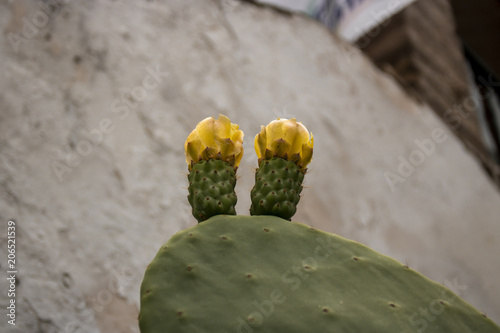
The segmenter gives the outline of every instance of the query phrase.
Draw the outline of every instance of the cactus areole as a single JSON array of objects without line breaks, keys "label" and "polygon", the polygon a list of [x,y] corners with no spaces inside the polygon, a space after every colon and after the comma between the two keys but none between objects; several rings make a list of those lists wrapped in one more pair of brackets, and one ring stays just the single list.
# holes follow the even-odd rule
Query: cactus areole
[{"label": "cactus areole", "polygon": [[307,165],[311,161],[313,141],[304,126],[295,120],[277,120],[262,129],[254,141],[260,165],[255,174],[256,182],[251,192],[251,216],[236,216],[235,173],[243,153],[242,144],[243,133],[223,115],[218,120],[208,118],[201,122],[185,143],[189,175],[188,199],[193,208],[193,215],[200,223],[176,234],[162,246],[146,270],[140,291],[141,301],[139,324],[142,333],[185,333],[207,332],[220,333],[285,332],[289,333],[368,332],[500,332],[497,325],[451,291],[396,261],[356,242],[290,221],[296,209]]}]

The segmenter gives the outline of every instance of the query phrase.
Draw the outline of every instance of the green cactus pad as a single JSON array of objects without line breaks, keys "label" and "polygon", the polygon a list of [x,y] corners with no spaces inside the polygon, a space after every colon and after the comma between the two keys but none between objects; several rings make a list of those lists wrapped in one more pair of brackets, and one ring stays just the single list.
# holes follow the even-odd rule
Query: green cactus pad
[{"label": "green cactus pad", "polygon": [[140,328],[142,333],[194,333],[199,332],[230,333],[278,333],[381,332],[385,333],[434,332],[500,332],[500,328],[451,291],[392,259],[374,251],[361,244],[299,224],[271,216],[216,216],[200,224],[176,234],[163,246],[147,269],[141,288]]},{"label": "green cactus pad", "polygon": [[302,183],[305,175],[293,161],[288,161],[282,158],[276,157],[269,160],[262,160],[255,174],[255,185],[251,192],[251,196],[252,204],[250,210],[250,215],[273,215],[288,220],[295,214],[297,205],[300,199],[300,194],[302,190]]},{"label": "green cactus pad", "polygon": [[188,200],[192,208],[192,214],[199,222],[203,221],[215,215],[223,214],[228,215],[236,215],[235,208],[237,198],[234,189],[236,182],[234,167],[225,162],[220,160],[211,159],[207,161],[204,160],[194,164],[188,176],[189,184],[188,190],[189,190]]}]

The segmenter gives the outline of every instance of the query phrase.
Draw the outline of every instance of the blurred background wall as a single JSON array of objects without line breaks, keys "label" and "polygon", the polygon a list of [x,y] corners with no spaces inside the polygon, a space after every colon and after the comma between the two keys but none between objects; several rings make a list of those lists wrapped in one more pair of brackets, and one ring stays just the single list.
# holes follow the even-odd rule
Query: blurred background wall
[{"label": "blurred background wall", "polygon": [[[226,114],[246,132],[245,154],[239,170],[237,213],[247,215],[256,160],[252,141],[261,126],[276,118],[298,117],[315,135],[315,155],[306,179],[306,188],[294,220],[359,241],[406,264],[434,280],[445,285],[500,323],[500,259],[500,193],[483,164],[430,102],[418,100],[394,74],[368,55],[311,17],[251,1],[170,0],[166,2],[144,1],[39,1],[17,0],[0,2],[0,221],[0,260],[3,277],[6,271],[6,221],[15,220],[17,228],[17,324],[14,328],[2,319],[0,327],[7,332],[138,332],[139,287],[145,268],[162,244],[176,232],[196,224],[186,200],[187,172],[182,144],[197,122],[205,117]],[[475,108],[458,114],[459,130],[479,115]],[[457,44],[453,26],[435,34],[448,34],[453,46]],[[4,319],[8,300],[2,292],[0,313]],[[444,74],[436,77],[446,87],[449,76]],[[6,279],[0,279],[0,291],[8,288]],[[465,97],[456,105],[466,105]]]}]

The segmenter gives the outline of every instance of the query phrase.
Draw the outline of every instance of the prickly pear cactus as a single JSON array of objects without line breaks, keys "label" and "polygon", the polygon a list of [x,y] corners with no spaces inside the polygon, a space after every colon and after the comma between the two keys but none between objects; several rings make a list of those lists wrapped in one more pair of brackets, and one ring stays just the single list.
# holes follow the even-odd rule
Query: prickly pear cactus
[{"label": "prickly pear cactus", "polygon": [[251,192],[252,206],[251,204],[250,215],[273,215],[288,220],[295,214],[297,205],[300,199],[300,194],[302,190],[302,183],[305,175],[293,161],[287,161],[283,158],[275,157],[269,160],[265,160],[261,161],[260,166],[257,170],[255,176],[255,185]]},{"label": "prickly pear cactus", "polygon": [[237,198],[234,189],[236,183],[235,170],[229,163],[219,160],[210,160],[206,161],[201,161],[193,165],[193,167],[188,177],[189,183],[188,192],[189,190],[188,200],[192,208],[192,212],[198,221],[203,221],[212,216],[221,214],[232,215],[236,215],[235,208]]},{"label": "prickly pear cactus", "polygon": [[273,215],[289,220],[295,213],[302,189],[302,183],[307,170],[306,166],[312,160],[314,138],[309,133],[304,125],[294,119],[278,119],[262,127],[260,133],[256,135],[254,142],[259,164],[255,177],[255,185],[251,192],[252,204],[250,210],[250,215]]},{"label": "prickly pear cactus", "polygon": [[500,328],[451,291],[394,260],[353,241],[273,216],[215,216],[192,228],[177,233],[163,246],[147,269],[141,289],[140,329],[142,333],[157,332],[212,332],[216,333],[243,332],[286,332],[290,333],[369,332],[399,333],[406,332],[482,332],[500,332]]},{"label": "prickly pear cactus", "polygon": [[294,120],[277,120],[262,128],[254,141],[260,165],[256,173],[256,184],[251,193],[252,203],[251,216],[232,216],[236,199],[234,195],[235,173],[243,152],[241,146],[243,134],[227,117],[220,116],[218,120],[207,118],[190,135],[185,145],[189,174],[189,200],[193,207],[193,215],[202,223],[176,234],[161,248],[147,269],[141,287],[141,304],[139,323],[141,333],[224,333],[235,332],[240,333],[381,332],[385,333],[426,332],[463,332],[500,333],[499,327],[451,291],[392,259],[374,251],[361,244],[290,221],[296,209],[307,164],[311,161],[313,141],[306,129]]},{"label": "prickly pear cactus", "polygon": [[237,124],[232,124],[227,116],[221,115],[217,120],[211,117],[202,120],[190,134],[185,143],[186,161],[190,172],[188,176],[189,186],[188,200],[192,207],[192,213],[199,223],[215,215],[223,214],[236,215],[235,208],[237,199],[234,189],[236,182],[236,171],[243,155],[243,133]]}]

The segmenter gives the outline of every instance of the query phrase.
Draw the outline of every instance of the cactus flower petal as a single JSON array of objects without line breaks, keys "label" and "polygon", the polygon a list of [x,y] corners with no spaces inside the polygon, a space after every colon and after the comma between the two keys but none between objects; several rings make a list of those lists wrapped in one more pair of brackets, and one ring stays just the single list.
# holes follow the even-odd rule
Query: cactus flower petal
[{"label": "cactus flower petal", "polygon": [[197,139],[190,141],[186,141],[185,147],[186,155],[186,162],[190,165],[192,161],[196,163],[199,162],[199,153],[202,149],[202,144],[201,140]]},{"label": "cactus flower petal", "polygon": [[267,141],[266,128],[263,126],[261,126],[261,130],[259,134],[255,137],[255,148],[258,158],[260,159],[264,156],[266,149],[267,145]]},{"label": "cactus flower petal", "polygon": [[220,114],[218,119],[211,117],[206,118],[199,122],[196,127],[189,135],[184,145],[186,156],[186,161],[190,171],[193,164],[197,163],[201,160],[217,159],[222,160],[237,168],[242,157],[243,153],[243,133],[237,124],[232,124],[229,118]]},{"label": "cactus flower petal", "polygon": [[[203,143],[205,147],[215,147],[214,130],[214,125],[215,119],[212,117],[208,117],[203,120],[199,123],[197,124],[196,128],[196,132],[195,136],[197,136]],[[192,132],[189,136],[194,135]]]},{"label": "cactus flower petal", "polygon": [[218,119],[214,121],[213,134],[212,134],[214,137],[223,139],[224,138],[231,138],[230,136],[232,128],[231,123],[229,118],[223,115],[219,115]]},{"label": "cactus flower petal", "polygon": [[313,136],[308,131],[306,127],[295,119],[279,119],[279,118],[270,122],[266,127],[262,126],[260,132],[255,138],[255,149],[260,162],[265,159],[269,159],[273,157],[279,157],[293,161],[304,171],[307,165],[311,162],[313,149]]},{"label": "cactus flower petal", "polygon": [[304,167],[311,162],[313,153],[313,148],[310,146],[306,144],[303,144],[302,151],[303,154],[301,163],[302,163],[301,167]]}]

